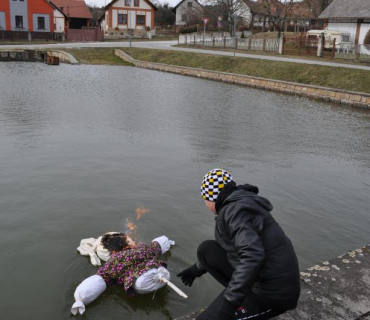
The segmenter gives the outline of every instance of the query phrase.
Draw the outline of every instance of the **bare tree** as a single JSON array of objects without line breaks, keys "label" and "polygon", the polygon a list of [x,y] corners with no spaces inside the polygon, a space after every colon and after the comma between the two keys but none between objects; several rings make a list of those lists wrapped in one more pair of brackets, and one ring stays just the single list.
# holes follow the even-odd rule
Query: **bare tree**
[{"label": "bare tree", "polygon": [[311,10],[311,11],[315,17],[316,18],[330,5],[333,0],[304,0],[304,1]]},{"label": "bare tree", "polygon": [[234,20],[237,19],[237,26],[245,22],[250,22],[250,12],[249,7],[245,4],[244,0],[206,0],[208,14],[213,16],[212,18],[216,20],[219,17],[221,17],[223,22],[227,27],[227,28],[231,34],[233,29],[234,24]]},{"label": "bare tree", "polygon": [[176,17],[172,7],[171,8],[168,2],[161,3],[158,1],[154,2],[154,3],[158,10],[156,11],[155,16],[155,24],[158,26],[165,26],[172,25],[175,23],[175,19]]},{"label": "bare tree", "polygon": [[266,14],[270,22],[275,28],[278,32],[278,37],[280,37],[281,33],[284,29],[287,20],[289,20],[289,16],[291,16],[292,9],[295,1],[293,0],[259,0],[260,5],[262,8],[261,14]]}]

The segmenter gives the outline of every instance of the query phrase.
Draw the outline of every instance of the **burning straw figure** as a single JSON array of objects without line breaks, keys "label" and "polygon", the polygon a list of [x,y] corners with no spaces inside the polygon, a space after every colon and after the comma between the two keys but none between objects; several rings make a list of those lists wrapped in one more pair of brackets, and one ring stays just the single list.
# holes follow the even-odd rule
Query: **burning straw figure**
[{"label": "burning straw figure", "polygon": [[72,307],[71,312],[75,315],[79,312],[82,314],[85,310],[85,304],[89,303],[96,299],[106,288],[106,287],[115,283],[123,287],[129,296],[134,296],[138,294],[143,294],[153,292],[163,287],[170,279],[170,275],[165,264],[159,260],[159,257],[168,251],[174,242],[163,236],[156,238],[149,244],[142,243],[136,246],[126,234],[107,234],[102,239],[102,244],[111,254],[109,259],[104,266],[100,267],[97,274],[85,279],[77,288],[74,295],[76,300]]}]

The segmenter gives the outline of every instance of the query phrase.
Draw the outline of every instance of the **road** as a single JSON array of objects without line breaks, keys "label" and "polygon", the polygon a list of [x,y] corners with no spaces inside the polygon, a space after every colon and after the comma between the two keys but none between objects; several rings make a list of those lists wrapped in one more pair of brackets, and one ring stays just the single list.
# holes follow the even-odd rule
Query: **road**
[{"label": "road", "polygon": [[[50,48],[54,49],[63,48],[86,48],[109,47],[129,47],[129,42],[84,42],[82,43],[69,43],[47,44],[13,45],[4,45],[0,46],[0,49],[17,49],[26,47],[29,49],[41,49]],[[236,53],[236,57],[240,57],[258,59],[273,61],[279,61],[314,65],[318,65],[336,67],[341,67],[355,69],[366,70],[370,71],[370,66],[356,65],[323,61],[294,58],[290,58],[281,56],[273,56],[242,53]],[[207,50],[188,48],[174,47],[177,43],[177,41],[144,41],[140,42],[132,42],[132,46],[138,48],[143,48],[163,50],[170,50],[188,52],[201,53],[225,56],[233,56],[233,52],[212,50]]]}]

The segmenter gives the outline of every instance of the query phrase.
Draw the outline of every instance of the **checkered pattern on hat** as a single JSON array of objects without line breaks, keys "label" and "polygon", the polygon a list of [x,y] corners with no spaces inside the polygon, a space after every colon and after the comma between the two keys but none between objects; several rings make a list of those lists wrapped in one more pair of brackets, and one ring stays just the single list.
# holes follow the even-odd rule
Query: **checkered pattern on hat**
[{"label": "checkered pattern on hat", "polygon": [[230,173],[222,169],[213,169],[204,176],[201,187],[201,194],[203,199],[213,202],[215,202],[219,194],[226,184],[227,184],[234,180]]}]

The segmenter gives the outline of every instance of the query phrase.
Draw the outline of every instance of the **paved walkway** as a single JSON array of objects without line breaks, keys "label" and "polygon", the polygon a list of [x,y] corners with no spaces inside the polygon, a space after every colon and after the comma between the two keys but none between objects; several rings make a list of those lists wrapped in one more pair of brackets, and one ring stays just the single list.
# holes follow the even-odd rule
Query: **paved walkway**
[{"label": "paved walkway", "polygon": [[[60,48],[80,48],[103,47],[129,47],[129,42],[85,42],[83,43],[70,43],[48,44],[10,45],[0,45],[0,49],[14,49],[26,47],[30,49],[40,49],[51,48],[55,49]],[[260,55],[244,53],[236,53],[236,57],[241,57],[266,60],[275,61],[279,61],[315,65],[319,65],[335,67],[341,67],[364,70],[370,71],[370,66],[354,65],[323,61],[315,60],[310,60],[295,58],[291,58],[280,56],[276,56]],[[188,48],[174,47],[172,46],[177,44],[177,41],[141,41],[139,42],[132,42],[132,46],[138,48],[143,48],[167,50],[201,53],[225,56],[233,56],[233,52],[212,50],[207,50]]]},{"label": "paved walkway", "polygon": [[[320,263],[308,269],[301,273],[301,294],[297,309],[273,319],[278,320],[311,320],[315,319],[319,320],[323,319],[328,320],[366,320],[370,319],[370,246],[368,246],[349,252],[334,259]],[[195,320],[195,317],[201,312],[195,312],[186,316],[180,317],[174,320]]]}]

